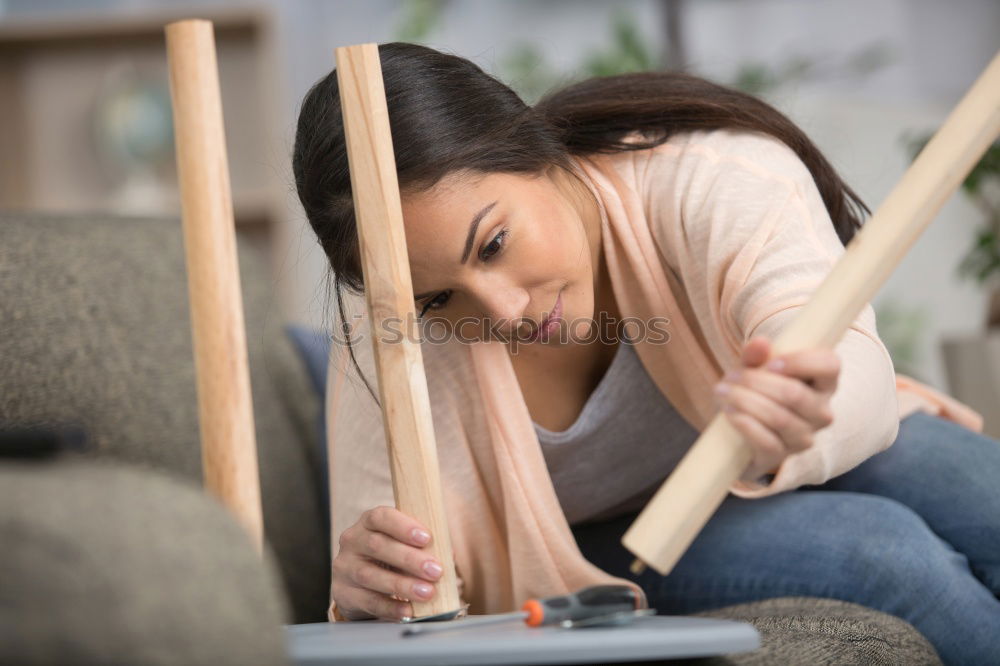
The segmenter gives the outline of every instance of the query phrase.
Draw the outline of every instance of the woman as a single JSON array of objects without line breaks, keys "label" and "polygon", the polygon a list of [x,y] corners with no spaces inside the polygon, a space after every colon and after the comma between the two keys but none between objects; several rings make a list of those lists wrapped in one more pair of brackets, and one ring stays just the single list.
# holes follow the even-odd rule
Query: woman
[{"label": "woman", "polygon": [[[433,538],[448,539],[473,613],[510,611],[528,597],[560,593],[601,582],[630,583],[663,613],[686,613],[748,600],[798,594],[846,599],[901,616],[923,632],[947,661],[983,661],[1000,631],[1000,500],[987,484],[1000,477],[1000,446],[980,434],[981,416],[952,399],[894,372],[869,304],[833,350],[812,349],[771,359],[770,342],[808,299],[859,227],[863,205],[804,134],[776,110],[750,96],[683,74],[651,73],[592,79],[549,95],[532,108],[469,61],[413,44],[379,45],[411,270],[450,535],[434,535],[395,508],[380,412],[372,388],[371,323],[346,312],[341,291],[362,294],[363,282],[335,71],[313,86],[301,108],[293,162],[298,194],[331,266],[345,339],[332,358],[327,408],[334,554],[330,619],[397,618],[412,614],[411,598],[429,599],[442,568],[422,550]],[[754,451],[747,471],[671,573],[632,575],[619,537],[721,407]]]}]

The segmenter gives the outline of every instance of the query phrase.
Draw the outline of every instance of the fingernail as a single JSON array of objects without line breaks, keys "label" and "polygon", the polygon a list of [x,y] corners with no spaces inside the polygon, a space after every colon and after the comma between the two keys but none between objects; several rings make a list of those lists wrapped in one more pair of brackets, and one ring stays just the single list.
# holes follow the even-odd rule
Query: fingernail
[{"label": "fingernail", "polygon": [[420,529],[414,528],[411,533],[412,538],[418,543],[422,545],[428,543],[430,539],[430,535],[425,531]]},{"label": "fingernail", "polygon": [[785,365],[785,361],[781,359],[774,359],[767,364],[767,368],[776,371],[780,371],[784,369]]},{"label": "fingernail", "polygon": [[431,596],[433,589],[430,585],[423,583],[418,583],[413,585],[413,588],[416,595],[422,598],[428,598]]},{"label": "fingernail", "polygon": [[436,577],[440,576],[443,570],[441,566],[436,563],[432,561],[426,561],[423,566],[423,570],[429,575],[436,578]]},{"label": "fingernail", "polygon": [[716,395],[723,395],[727,394],[730,390],[730,385],[724,382],[719,382],[715,387],[714,391]]}]

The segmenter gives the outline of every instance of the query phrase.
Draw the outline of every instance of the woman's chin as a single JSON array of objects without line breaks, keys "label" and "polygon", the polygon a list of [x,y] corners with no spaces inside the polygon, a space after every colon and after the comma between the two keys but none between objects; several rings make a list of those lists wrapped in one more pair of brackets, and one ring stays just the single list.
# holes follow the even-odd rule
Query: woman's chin
[{"label": "woman's chin", "polygon": [[573,342],[586,341],[592,338],[592,321],[590,317],[578,317],[570,321],[573,323],[570,329],[570,340]]}]

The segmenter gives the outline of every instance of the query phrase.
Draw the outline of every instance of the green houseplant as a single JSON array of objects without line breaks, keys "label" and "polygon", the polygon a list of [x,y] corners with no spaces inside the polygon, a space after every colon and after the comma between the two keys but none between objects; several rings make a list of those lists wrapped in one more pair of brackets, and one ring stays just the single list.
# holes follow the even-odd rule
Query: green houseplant
[{"label": "green houseplant", "polygon": [[[972,280],[991,293],[987,316],[986,327],[1000,329],[1000,143],[995,141],[961,184],[962,191],[983,214],[982,222],[975,232],[971,245],[956,268],[957,275],[964,279]],[[915,139],[908,139],[912,158],[916,157],[930,139],[930,133]]]}]

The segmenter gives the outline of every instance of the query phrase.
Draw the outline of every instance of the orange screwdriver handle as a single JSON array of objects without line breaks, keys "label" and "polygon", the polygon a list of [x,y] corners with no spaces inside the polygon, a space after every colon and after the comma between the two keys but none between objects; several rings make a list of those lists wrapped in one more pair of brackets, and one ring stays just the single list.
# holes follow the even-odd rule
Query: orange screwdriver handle
[{"label": "orange screwdriver handle", "polygon": [[527,600],[521,610],[529,614],[525,620],[528,626],[536,627],[560,623],[566,620],[576,621],[617,612],[639,610],[641,601],[633,588],[622,585],[598,585],[585,588],[574,594]]}]

